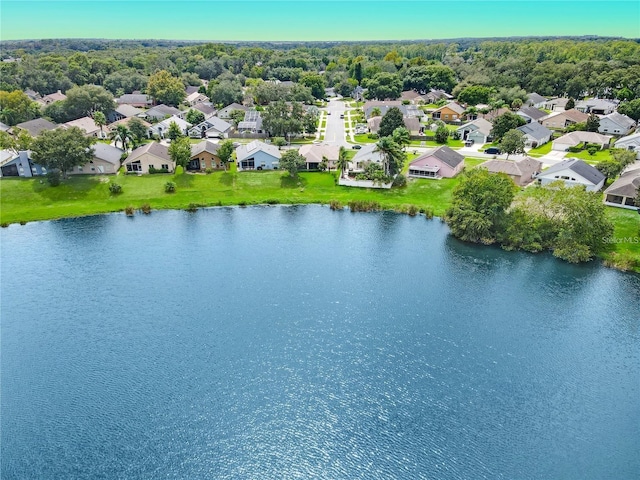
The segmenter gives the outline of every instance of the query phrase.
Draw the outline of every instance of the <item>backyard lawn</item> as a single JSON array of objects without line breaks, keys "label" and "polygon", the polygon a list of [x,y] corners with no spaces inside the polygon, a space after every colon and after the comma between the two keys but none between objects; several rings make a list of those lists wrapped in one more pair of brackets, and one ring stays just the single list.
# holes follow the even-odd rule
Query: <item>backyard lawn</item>
[{"label": "backyard lawn", "polygon": [[551,151],[552,143],[553,142],[548,142],[538,147],[532,149],[527,152],[527,156],[528,155],[532,157],[539,157],[543,156],[547,154]]}]

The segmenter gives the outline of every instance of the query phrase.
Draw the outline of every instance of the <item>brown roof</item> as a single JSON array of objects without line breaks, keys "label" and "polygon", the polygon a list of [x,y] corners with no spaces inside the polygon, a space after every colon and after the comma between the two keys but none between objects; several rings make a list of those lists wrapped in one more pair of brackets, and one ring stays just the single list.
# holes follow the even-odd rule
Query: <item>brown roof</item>
[{"label": "brown roof", "polygon": [[330,161],[336,161],[339,156],[339,146],[323,145],[303,145],[299,150],[299,154],[305,157],[307,163],[320,163],[325,156]]},{"label": "brown roof", "polygon": [[451,102],[433,111],[436,112],[440,111],[445,108],[448,108],[453,111],[460,115],[464,114],[465,108],[456,102]]},{"label": "brown roof", "polygon": [[520,177],[524,181],[531,180],[534,174],[539,173],[542,167],[542,162],[526,156],[524,159],[516,161],[502,160],[490,160],[481,164],[480,167],[485,168],[492,173],[504,173],[510,176]]},{"label": "brown roof", "polygon": [[510,109],[502,107],[496,110],[491,111],[487,114],[483,114],[482,117],[483,118],[491,122],[493,122],[493,120],[499,116],[511,111]]},{"label": "brown roof", "polygon": [[156,142],[152,142],[141,146],[132,151],[128,158],[126,159],[125,163],[130,163],[136,160],[141,156],[148,153],[167,161],[171,161],[171,159],[166,146]]},{"label": "brown roof", "polygon": [[634,197],[637,195],[640,188],[640,167],[622,174],[621,176],[606,189],[604,193],[607,194],[630,197]]}]

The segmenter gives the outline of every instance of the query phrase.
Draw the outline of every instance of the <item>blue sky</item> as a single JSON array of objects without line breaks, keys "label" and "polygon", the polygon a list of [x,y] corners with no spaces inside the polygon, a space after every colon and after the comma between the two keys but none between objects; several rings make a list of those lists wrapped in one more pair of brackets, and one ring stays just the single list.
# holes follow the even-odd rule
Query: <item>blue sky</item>
[{"label": "blue sky", "polygon": [[640,38],[640,2],[636,0],[569,0],[547,1],[515,0],[445,0],[433,1],[319,0],[278,1],[256,0],[188,0],[184,1],[168,0],[66,0],[0,0],[0,39],[85,38],[216,40],[269,40],[273,41],[318,40],[399,40],[471,37],[597,35]]}]

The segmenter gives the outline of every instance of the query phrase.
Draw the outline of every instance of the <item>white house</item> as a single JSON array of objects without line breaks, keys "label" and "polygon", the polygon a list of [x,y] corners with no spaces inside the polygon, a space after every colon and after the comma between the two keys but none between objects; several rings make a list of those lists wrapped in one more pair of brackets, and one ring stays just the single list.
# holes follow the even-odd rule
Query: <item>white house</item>
[{"label": "white house", "polygon": [[618,102],[606,99],[596,98],[591,99],[587,99],[576,102],[575,108],[579,111],[589,114],[607,115],[617,110]]},{"label": "white house", "polygon": [[235,110],[240,110],[245,112],[249,110],[248,107],[246,107],[240,104],[236,103],[232,103],[218,111],[217,116],[222,119],[226,120],[231,118],[230,113]]},{"label": "white house", "polygon": [[148,134],[150,137],[155,135],[162,139],[165,138],[170,127],[171,123],[176,123],[180,129],[183,135],[187,135],[188,131],[192,124],[190,124],[181,118],[176,116],[172,116],[148,128]]},{"label": "white house", "polygon": [[599,191],[606,181],[606,177],[599,170],[579,159],[573,158],[563,161],[542,172],[537,177],[538,182],[543,185],[546,185],[556,181],[562,181],[568,186],[585,186],[587,191]]},{"label": "white house", "polygon": [[615,148],[620,148],[628,150],[637,152],[637,158],[640,159],[640,132],[632,135],[621,138],[614,143]]},{"label": "white house", "polygon": [[258,140],[255,140],[245,145],[241,145],[236,149],[237,165],[238,171],[251,170],[277,169],[280,161],[281,155],[277,146],[267,144]]},{"label": "white house", "polygon": [[227,138],[232,128],[231,124],[217,117],[210,117],[210,118],[192,127],[188,131],[190,138]]},{"label": "white house", "polygon": [[552,131],[537,122],[532,122],[517,128],[517,129],[523,133],[525,138],[525,146],[533,148],[543,145],[550,141],[552,135]]},{"label": "white house", "polygon": [[362,147],[348,163],[348,170],[351,172],[363,172],[369,163],[376,163],[382,165],[384,160],[381,152],[377,150],[377,144],[373,143]]},{"label": "white house", "polygon": [[623,114],[616,112],[614,112],[607,115],[600,117],[600,121],[598,131],[603,134],[612,134],[618,136],[622,136],[628,134],[635,126],[635,121],[629,117]]},{"label": "white house", "polygon": [[188,105],[193,106],[199,103],[207,102],[209,98],[205,95],[200,93],[196,92],[190,94],[186,97],[185,101]]}]

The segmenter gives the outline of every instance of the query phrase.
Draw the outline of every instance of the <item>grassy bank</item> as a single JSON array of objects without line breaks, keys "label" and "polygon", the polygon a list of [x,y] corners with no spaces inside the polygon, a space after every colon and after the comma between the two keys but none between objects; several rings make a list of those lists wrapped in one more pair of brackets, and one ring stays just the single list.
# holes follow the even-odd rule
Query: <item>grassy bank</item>
[{"label": "grassy bank", "polygon": [[[401,209],[409,205],[431,211],[437,216],[442,216],[451,202],[452,191],[459,179],[425,180],[409,180],[407,187],[388,190],[350,188],[336,185],[336,173],[302,172],[296,180],[279,171],[236,172],[233,164],[230,172],[219,171],[208,175],[170,174],[107,177],[93,176],[78,176],[65,180],[59,187],[51,187],[40,179],[2,178],[0,182],[0,223],[5,224],[122,211],[127,207],[138,209],[147,203],[153,209],[184,209],[193,204],[200,206],[265,204],[270,203],[293,204],[315,203],[328,204],[334,200],[346,206],[350,201],[370,201],[379,203],[382,208]],[[608,214],[616,226],[611,242],[601,256],[607,265],[640,273],[640,243],[639,234],[640,216],[635,211],[608,207]],[[123,192],[118,195],[110,195],[108,186],[110,180],[122,184]],[[165,193],[164,186],[169,180],[177,184],[176,193]],[[482,159],[466,159],[467,167],[476,166]]]}]

